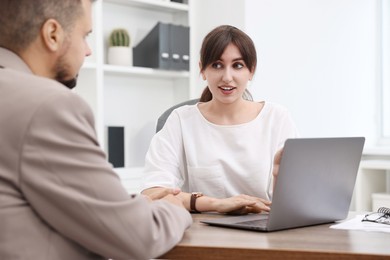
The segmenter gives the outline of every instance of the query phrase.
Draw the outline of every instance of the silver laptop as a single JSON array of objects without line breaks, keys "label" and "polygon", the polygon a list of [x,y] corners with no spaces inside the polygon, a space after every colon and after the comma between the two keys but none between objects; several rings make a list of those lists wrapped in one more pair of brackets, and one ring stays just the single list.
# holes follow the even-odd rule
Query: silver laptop
[{"label": "silver laptop", "polygon": [[348,213],[364,144],[365,137],[344,137],[340,138],[309,138],[289,139],[285,142],[285,146],[273,195],[271,209],[269,214],[251,214],[240,216],[230,216],[205,220],[200,222],[212,225],[260,231],[273,231],[306,226],[332,222],[346,218]]}]

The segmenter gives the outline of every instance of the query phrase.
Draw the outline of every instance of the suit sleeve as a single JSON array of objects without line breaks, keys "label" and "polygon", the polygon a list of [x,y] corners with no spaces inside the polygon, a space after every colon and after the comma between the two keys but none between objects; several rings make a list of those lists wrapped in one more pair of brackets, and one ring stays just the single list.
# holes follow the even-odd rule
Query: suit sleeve
[{"label": "suit sleeve", "polygon": [[20,185],[23,193],[38,215],[56,231],[93,252],[109,258],[120,259],[149,259],[165,253],[180,241],[184,232],[190,225],[192,221],[190,214],[184,209],[164,201],[150,202],[141,195],[135,195],[129,196],[99,146],[96,138],[92,113],[90,109],[82,99],[70,92],[52,95],[35,112],[25,136],[20,165]]}]

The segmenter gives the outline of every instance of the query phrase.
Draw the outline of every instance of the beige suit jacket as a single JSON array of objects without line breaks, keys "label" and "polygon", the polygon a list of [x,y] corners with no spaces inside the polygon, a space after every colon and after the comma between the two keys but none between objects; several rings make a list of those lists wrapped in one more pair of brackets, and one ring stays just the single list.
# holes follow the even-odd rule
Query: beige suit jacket
[{"label": "beige suit jacket", "polygon": [[4,48],[0,48],[0,235],[0,259],[35,259],[39,260],[72,259],[146,259],[156,257],[166,252],[181,240],[184,230],[192,223],[191,215],[184,209],[164,201],[150,203],[141,195],[129,196],[102,151],[96,139],[92,112],[88,106],[81,98],[65,87],[55,81],[33,75],[28,67],[18,56]]}]

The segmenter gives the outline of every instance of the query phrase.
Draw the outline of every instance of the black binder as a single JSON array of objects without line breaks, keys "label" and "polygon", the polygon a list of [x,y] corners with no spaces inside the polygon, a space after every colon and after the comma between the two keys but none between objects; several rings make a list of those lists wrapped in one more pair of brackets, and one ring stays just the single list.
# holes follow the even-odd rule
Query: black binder
[{"label": "black binder", "polygon": [[133,48],[133,65],[135,66],[155,68],[164,69],[168,70],[170,67],[170,61],[171,57],[169,44],[170,26],[171,25],[158,22],[155,26],[143,39],[138,45]]},{"label": "black binder", "polygon": [[146,36],[140,41],[138,45],[133,48],[133,65],[136,66],[145,67],[168,70],[189,70],[189,27],[158,22]]},{"label": "black binder", "polygon": [[114,168],[120,167],[124,167],[124,127],[117,127],[109,126],[108,129],[108,161],[112,164]]},{"label": "black binder", "polygon": [[172,56],[171,65],[171,70],[189,70],[189,27],[184,26],[180,25],[171,25],[171,40],[170,44]]}]

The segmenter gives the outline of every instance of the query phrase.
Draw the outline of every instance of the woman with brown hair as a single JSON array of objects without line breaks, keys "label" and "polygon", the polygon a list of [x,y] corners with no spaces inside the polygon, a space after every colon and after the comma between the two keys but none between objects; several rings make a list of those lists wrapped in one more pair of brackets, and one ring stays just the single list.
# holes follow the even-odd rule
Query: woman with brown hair
[{"label": "woman with brown hair", "polygon": [[186,208],[192,212],[216,211],[222,213],[256,213],[269,210],[272,191],[273,176],[272,172],[275,154],[282,148],[286,139],[297,137],[297,130],[287,110],[279,105],[265,101],[254,102],[247,88],[248,82],[253,78],[257,63],[255,45],[248,35],[233,26],[224,25],[216,28],[207,34],[202,43],[199,63],[201,76],[208,84],[203,92],[199,104],[180,107],[173,111],[162,129],[153,138],[147,155],[144,175],[143,194],[147,194],[168,188],[178,188],[182,191],[177,195],[183,202]]}]

